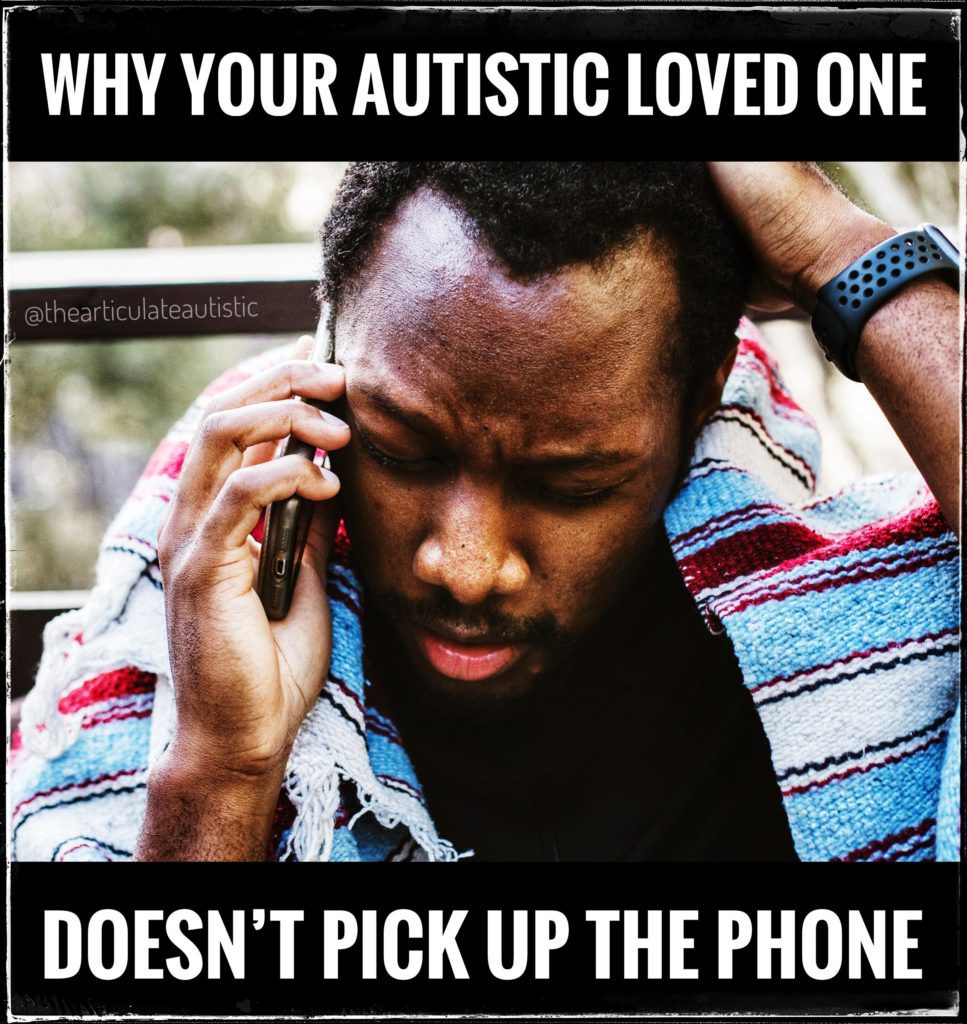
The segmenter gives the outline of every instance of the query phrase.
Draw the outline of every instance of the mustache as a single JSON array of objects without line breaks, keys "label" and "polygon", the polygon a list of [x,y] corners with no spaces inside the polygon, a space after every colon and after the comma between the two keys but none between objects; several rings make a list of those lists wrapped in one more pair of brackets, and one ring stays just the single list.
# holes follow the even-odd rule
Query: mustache
[{"label": "mustache", "polygon": [[434,632],[459,631],[464,630],[485,634],[490,642],[506,644],[530,644],[551,647],[567,643],[570,637],[550,613],[529,617],[516,617],[500,611],[495,602],[487,602],[471,607],[460,604],[445,591],[440,591],[431,597],[416,599],[408,598],[397,591],[389,590],[373,596],[374,603],[394,622],[405,624],[414,623]]}]

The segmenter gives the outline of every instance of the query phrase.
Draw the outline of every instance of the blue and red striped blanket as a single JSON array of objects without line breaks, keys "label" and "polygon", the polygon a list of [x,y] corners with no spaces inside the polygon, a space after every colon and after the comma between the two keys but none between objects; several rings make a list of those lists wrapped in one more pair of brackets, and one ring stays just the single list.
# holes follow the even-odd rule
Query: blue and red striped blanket
[{"label": "blue and red striped blanket", "polygon": [[[797,851],[804,860],[953,860],[959,858],[959,551],[931,495],[918,476],[865,481],[827,498],[815,498],[820,443],[814,424],[790,397],[754,328],[743,320],[739,354],[719,408],[700,435],[686,480],[666,511],[665,525],[683,575],[711,630],[726,630],[765,729]],[[164,439],[106,535],[99,558],[97,584],[86,607],[56,619],[45,632],[45,654],[10,754],[10,855],[30,860],[114,860],[131,858],[144,809],[147,773],[169,738],[173,712],[156,541],[158,522],[176,486],[187,444],[209,396],[288,354],[276,349],[221,377]],[[346,537],[340,537],[333,552],[328,588],[333,617],[333,664],[323,692],[298,734],[278,806],[273,847],[275,859],[390,860],[455,860],[457,851],[436,832],[399,735],[363,671],[360,614],[363,591],[349,564]]]}]

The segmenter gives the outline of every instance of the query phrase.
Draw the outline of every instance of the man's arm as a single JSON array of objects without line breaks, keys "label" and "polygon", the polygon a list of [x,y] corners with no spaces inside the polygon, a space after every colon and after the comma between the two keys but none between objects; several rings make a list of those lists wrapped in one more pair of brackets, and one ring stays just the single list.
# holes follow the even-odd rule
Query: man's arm
[{"label": "man's arm", "polygon": [[140,831],[135,860],[216,861],[263,861],[269,858],[269,844],[275,811],[284,776],[284,764],[273,765],[263,772],[232,772],[210,758],[194,756],[184,750],[176,739],[149,775],[146,815]]},{"label": "man's arm", "polygon": [[[340,485],[334,474],[297,455],[271,459],[277,442],[290,434],[327,451],[344,446],[350,437],[346,424],[294,398],[300,396],[330,402],[342,395],[345,383],[342,368],[295,360],[274,367],[217,396],[210,404],[188,450],[175,498],[159,539],[159,562],[164,582],[168,642],[177,715],[173,740],[149,776],[147,807],[135,854],[138,860],[266,860],[273,819],[291,747],[303,718],[316,700],[328,671],[331,637],[325,582],[327,559],[337,519],[332,499]],[[264,507],[297,493],[317,504],[290,613],[284,620],[269,623],[255,589],[256,547],[250,535]]]},{"label": "man's arm", "polygon": [[[959,474],[961,350],[961,313],[958,293],[935,277],[927,276],[908,284],[875,313],[864,325],[856,355],[856,369],[932,490],[947,521],[959,532],[961,503]],[[857,257],[896,233],[890,226],[857,208],[830,183],[815,165],[802,163],[709,163],[710,171],[729,211],[749,239],[758,258],[760,275],[753,304],[772,309],[793,303],[811,316],[819,289]]]}]

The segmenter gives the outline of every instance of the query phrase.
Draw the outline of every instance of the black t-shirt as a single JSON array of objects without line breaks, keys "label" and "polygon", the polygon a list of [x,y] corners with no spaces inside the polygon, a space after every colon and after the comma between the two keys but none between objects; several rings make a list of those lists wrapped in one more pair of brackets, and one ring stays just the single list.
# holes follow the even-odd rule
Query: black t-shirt
[{"label": "black t-shirt", "polygon": [[479,860],[524,861],[748,861],[797,859],[771,762],[767,740],[726,636],[709,634],[663,538],[653,553],[641,587],[581,643],[536,702],[511,721],[479,723],[455,721],[426,706],[382,657],[373,662],[391,698],[393,713],[440,834]]}]

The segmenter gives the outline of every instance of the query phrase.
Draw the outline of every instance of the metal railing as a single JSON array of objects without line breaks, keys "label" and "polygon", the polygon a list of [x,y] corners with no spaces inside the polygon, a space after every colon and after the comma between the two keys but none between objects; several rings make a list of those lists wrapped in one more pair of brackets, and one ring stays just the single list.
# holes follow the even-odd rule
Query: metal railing
[{"label": "metal railing", "polygon": [[[317,312],[315,294],[320,250],[314,245],[294,244],[7,254],[5,268],[7,295],[6,339],[15,346],[56,341],[111,341],[250,334],[295,334],[314,331]],[[87,591],[8,591],[6,596],[9,619],[11,696],[17,698],[30,688],[42,648],[43,627],[60,612],[79,607],[87,597]]]}]

